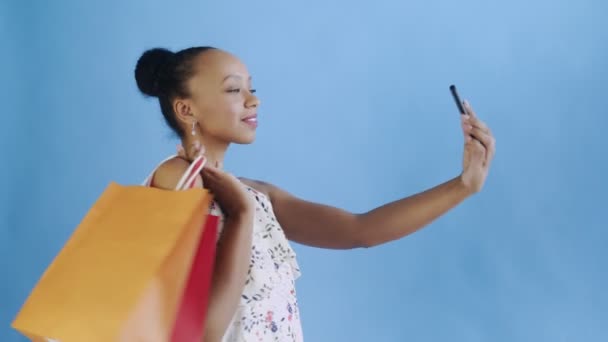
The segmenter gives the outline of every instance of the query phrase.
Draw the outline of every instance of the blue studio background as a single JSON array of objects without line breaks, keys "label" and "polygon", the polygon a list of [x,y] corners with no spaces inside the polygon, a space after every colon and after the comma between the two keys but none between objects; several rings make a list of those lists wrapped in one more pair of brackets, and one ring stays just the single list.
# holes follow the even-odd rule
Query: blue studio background
[{"label": "blue studio background", "polygon": [[157,101],[140,96],[133,77],[134,64],[145,49],[160,46],[176,50],[195,45],[213,45],[235,53],[248,65],[262,102],[257,142],[248,146],[234,146],[227,156],[226,168],[238,175],[270,181],[301,197],[358,212],[419,192],[456,176],[460,172],[462,145],[459,116],[447,87],[454,82],[497,136],[497,153],[485,189],[425,229],[406,238],[371,249],[333,251],[294,245],[303,273],[297,284],[306,341],[608,341],[608,297],[606,200],[608,154],[606,150],[608,63],[608,2],[600,0],[426,1],[231,1],[4,1],[0,2],[0,72],[1,120],[0,341],[25,341],[9,326],[33,286],[91,205],[110,181],[138,185],[153,167],[175,149],[176,142],[162,120]]}]

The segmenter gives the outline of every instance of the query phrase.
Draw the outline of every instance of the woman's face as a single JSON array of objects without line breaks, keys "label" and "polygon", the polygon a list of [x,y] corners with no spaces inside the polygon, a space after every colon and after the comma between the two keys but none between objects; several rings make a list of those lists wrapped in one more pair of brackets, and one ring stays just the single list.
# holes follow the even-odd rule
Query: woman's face
[{"label": "woman's face", "polygon": [[[187,82],[191,97],[190,102],[192,114],[198,123],[197,128],[203,136],[225,143],[247,144],[254,141],[257,125],[257,110],[260,102],[254,94],[251,83],[251,78],[245,65],[236,57],[226,52],[219,50],[209,50],[196,57],[195,66],[195,75]],[[192,126],[185,130],[186,134],[191,134]]]}]

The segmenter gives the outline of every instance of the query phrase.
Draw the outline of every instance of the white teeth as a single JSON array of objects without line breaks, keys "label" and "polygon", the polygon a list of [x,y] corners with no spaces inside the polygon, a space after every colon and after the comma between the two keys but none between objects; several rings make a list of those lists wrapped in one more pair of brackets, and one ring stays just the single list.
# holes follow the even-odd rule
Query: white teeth
[{"label": "white teeth", "polygon": [[244,120],[247,122],[257,122],[257,118],[251,118],[249,119]]}]

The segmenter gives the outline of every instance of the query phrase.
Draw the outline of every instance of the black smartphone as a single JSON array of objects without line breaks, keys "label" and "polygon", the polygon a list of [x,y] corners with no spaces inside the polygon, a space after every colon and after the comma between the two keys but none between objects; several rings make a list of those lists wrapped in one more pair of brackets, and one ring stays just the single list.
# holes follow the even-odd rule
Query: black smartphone
[{"label": "black smartphone", "polygon": [[455,85],[451,85],[449,88],[455,101],[459,111],[462,115],[467,115],[467,113],[464,108],[463,103],[459,96]]}]

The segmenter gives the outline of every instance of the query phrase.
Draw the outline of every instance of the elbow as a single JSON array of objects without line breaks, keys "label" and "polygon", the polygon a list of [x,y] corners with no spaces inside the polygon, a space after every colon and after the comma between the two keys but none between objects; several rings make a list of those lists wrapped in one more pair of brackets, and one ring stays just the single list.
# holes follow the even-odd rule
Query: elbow
[{"label": "elbow", "polygon": [[355,237],[353,238],[352,245],[353,249],[365,248],[365,249],[377,246],[379,244],[374,239],[371,233],[372,230],[368,228],[363,215],[359,214],[360,215],[355,215],[355,221],[352,225],[354,232],[351,236]]},{"label": "elbow", "polygon": [[355,246],[357,248],[363,248],[365,249],[374,247],[381,244],[369,238],[362,238],[358,240]]}]

